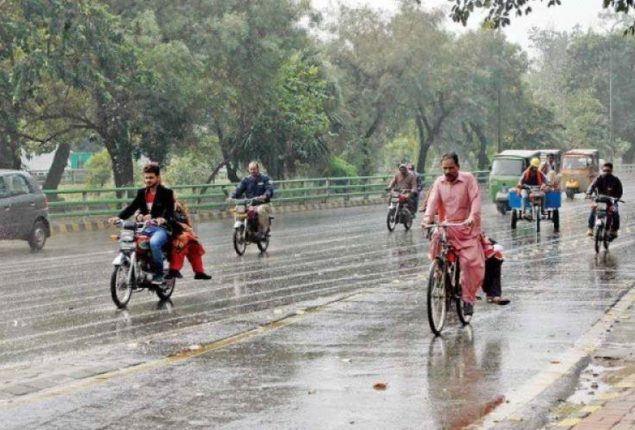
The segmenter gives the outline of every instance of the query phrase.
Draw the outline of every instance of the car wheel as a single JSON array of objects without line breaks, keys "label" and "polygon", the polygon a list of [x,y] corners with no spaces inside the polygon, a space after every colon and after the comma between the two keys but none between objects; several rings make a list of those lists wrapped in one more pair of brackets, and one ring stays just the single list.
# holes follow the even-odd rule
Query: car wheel
[{"label": "car wheel", "polygon": [[33,251],[37,251],[42,250],[45,244],[48,234],[48,228],[43,221],[36,221],[30,234],[28,241],[30,247]]}]

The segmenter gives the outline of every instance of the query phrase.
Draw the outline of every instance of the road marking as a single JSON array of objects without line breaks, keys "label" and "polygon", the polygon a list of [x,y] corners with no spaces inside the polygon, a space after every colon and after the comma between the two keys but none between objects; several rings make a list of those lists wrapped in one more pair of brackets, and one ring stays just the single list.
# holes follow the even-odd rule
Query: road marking
[{"label": "road marking", "polygon": [[65,395],[84,389],[103,384],[115,379],[131,376],[154,369],[172,366],[199,356],[246,341],[250,339],[268,334],[291,325],[318,313],[322,311],[329,306],[369,292],[367,288],[350,293],[322,304],[298,310],[288,315],[253,328],[209,343],[199,344],[194,348],[187,348],[158,359],[152,360],[127,367],[88,377],[75,382],[34,392],[12,399],[0,400],[0,408],[9,408],[23,404],[41,400],[46,400]]},{"label": "road marking", "polygon": [[597,349],[606,335],[608,330],[635,301],[635,288],[631,288],[628,292],[611,307],[582,337],[577,340],[572,348],[567,351],[558,359],[554,361],[555,364],[548,365],[545,369],[533,377],[523,385],[512,390],[506,397],[509,402],[501,406],[480,421],[467,428],[492,429],[506,421],[513,421],[513,418],[520,415],[523,408],[529,404],[562,377],[571,372],[579,362]]}]

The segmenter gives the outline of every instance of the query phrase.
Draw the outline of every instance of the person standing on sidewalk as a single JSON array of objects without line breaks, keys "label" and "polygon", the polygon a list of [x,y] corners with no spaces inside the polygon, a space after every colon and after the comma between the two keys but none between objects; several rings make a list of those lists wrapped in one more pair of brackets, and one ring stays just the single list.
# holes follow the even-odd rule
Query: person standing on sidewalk
[{"label": "person standing on sidewalk", "polygon": [[[447,231],[449,241],[458,254],[460,262],[462,290],[465,315],[473,315],[473,309],[476,299],[476,294],[483,282],[485,271],[485,261],[481,238],[481,211],[479,186],[476,179],[472,174],[460,171],[459,159],[456,153],[451,152],[443,155],[441,160],[442,164],[443,175],[436,179],[431,191],[422,225],[424,227],[434,222],[435,215],[439,214],[439,222],[464,223],[462,227],[450,227]],[[438,248],[435,239],[431,245],[431,257],[435,259]]]}]

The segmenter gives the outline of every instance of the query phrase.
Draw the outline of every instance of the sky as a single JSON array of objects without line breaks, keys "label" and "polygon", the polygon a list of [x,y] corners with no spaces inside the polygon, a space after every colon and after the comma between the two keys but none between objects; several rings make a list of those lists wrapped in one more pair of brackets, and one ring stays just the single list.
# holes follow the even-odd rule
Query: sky
[{"label": "sky", "polygon": [[[533,11],[529,15],[520,17],[512,17],[511,25],[503,29],[509,41],[519,44],[531,54],[531,43],[528,37],[531,27],[537,27],[542,29],[563,30],[569,30],[578,24],[584,29],[591,27],[600,30],[598,14],[603,11],[602,0],[562,0],[562,5],[548,8],[546,2],[535,1],[532,5]],[[334,10],[339,2],[349,6],[368,5],[372,7],[389,11],[396,11],[398,0],[312,0],[314,8],[326,12]],[[420,0],[424,7],[431,8],[443,7],[449,12],[452,3],[447,0]],[[470,17],[468,24],[469,28],[477,28],[482,21],[483,13],[480,17],[475,14]],[[449,18],[447,27],[454,31],[462,31],[464,26],[452,22]]]}]

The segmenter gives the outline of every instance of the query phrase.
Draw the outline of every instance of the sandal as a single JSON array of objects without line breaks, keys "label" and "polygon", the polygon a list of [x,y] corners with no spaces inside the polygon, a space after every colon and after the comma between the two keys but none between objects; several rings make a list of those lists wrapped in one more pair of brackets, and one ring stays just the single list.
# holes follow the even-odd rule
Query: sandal
[{"label": "sandal", "polygon": [[487,303],[495,304],[500,305],[506,305],[510,303],[510,300],[505,298],[500,297],[496,296],[498,297],[487,297]]}]

